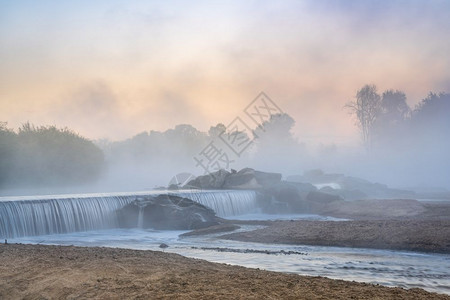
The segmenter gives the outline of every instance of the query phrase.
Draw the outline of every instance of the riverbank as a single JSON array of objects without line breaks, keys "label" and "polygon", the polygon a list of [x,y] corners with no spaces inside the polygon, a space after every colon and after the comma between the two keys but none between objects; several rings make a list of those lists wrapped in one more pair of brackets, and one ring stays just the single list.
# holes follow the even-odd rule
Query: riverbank
[{"label": "riverbank", "polygon": [[160,252],[109,248],[7,244],[1,244],[0,252],[0,299],[82,298],[115,299],[133,298],[226,299],[347,299],[351,298],[366,299],[450,299],[450,296],[431,293],[418,289],[407,290],[339,280],[335,280],[319,277],[311,277],[280,273],[214,263],[173,254]]},{"label": "riverbank", "polygon": [[319,221],[299,220],[297,221],[275,221],[266,223],[267,227],[251,231],[231,233],[220,236],[219,238],[249,242],[288,244],[348,247],[402,250],[439,253],[450,253],[450,220],[377,220],[355,221]]}]

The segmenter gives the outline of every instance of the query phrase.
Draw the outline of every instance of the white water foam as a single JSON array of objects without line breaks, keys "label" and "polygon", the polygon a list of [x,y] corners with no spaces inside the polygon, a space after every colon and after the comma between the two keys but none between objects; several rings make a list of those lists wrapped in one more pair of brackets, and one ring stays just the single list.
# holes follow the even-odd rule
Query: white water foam
[{"label": "white water foam", "polygon": [[[66,233],[91,230],[110,229],[118,227],[118,216],[117,211],[133,201],[139,196],[153,196],[166,193],[186,197],[211,208],[221,217],[236,216],[240,214],[255,212],[256,208],[256,193],[252,191],[234,191],[230,190],[210,191],[182,191],[149,191],[129,193],[94,194],[84,194],[16,197],[0,197],[0,238],[10,238],[14,237]],[[136,224],[143,223],[142,217]]]}]

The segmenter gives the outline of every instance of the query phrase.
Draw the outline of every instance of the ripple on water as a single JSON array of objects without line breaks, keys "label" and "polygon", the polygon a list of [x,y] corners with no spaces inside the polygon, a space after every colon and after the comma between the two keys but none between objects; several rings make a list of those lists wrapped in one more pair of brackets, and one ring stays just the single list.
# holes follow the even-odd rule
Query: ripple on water
[{"label": "ripple on water", "polygon": [[[450,294],[450,254],[431,254],[400,251],[331,247],[309,246],[275,245],[219,240],[211,236],[179,239],[178,236],[187,231],[162,231],[131,229],[108,230],[84,232],[23,238],[11,240],[11,242],[71,245],[86,246],[103,246],[160,251],[159,244],[164,243],[170,246],[163,251],[176,253],[189,257],[205,259],[210,261],[270,270],[316,276],[324,276],[335,279],[351,280],[389,286],[398,286],[406,288],[421,288],[434,292]],[[262,253],[266,251],[293,251],[307,253],[307,255],[291,254],[293,255],[277,254],[270,255]],[[240,250],[235,252],[220,252],[212,250],[192,249],[192,247],[227,248]],[[255,253],[245,253],[244,249],[253,249]]]}]

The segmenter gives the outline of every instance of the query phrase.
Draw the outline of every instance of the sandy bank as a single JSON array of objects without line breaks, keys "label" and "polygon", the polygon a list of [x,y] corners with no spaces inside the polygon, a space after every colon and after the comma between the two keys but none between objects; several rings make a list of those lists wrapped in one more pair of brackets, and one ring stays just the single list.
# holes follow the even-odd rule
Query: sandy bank
[{"label": "sandy bank", "polygon": [[226,299],[347,299],[352,298],[367,299],[450,299],[449,296],[430,293],[420,289],[405,290],[400,288],[391,288],[338,280],[279,273],[213,263],[184,257],[179,255],[160,252],[104,248],[91,248],[33,245],[1,245],[0,252],[0,299],[16,299],[21,298],[34,299],[77,298],[119,299],[130,298],[146,299],[153,298],[211,299],[215,298]]},{"label": "sandy bank", "polygon": [[412,199],[365,199],[367,200],[343,201],[333,202],[319,208],[316,213],[326,216],[330,216],[340,218],[358,220],[378,220],[382,219],[397,220],[413,219],[418,220],[450,220],[450,201],[438,201],[422,202]]},{"label": "sandy bank", "polygon": [[450,220],[381,220],[351,221],[275,221],[265,228],[252,231],[227,234],[220,238],[235,240],[268,243],[333,246],[404,250],[443,253],[450,253]]}]

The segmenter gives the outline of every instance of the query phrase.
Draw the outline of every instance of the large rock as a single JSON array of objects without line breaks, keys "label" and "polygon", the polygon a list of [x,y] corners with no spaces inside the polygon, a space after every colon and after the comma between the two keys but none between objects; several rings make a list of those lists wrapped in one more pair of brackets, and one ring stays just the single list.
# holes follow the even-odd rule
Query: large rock
[{"label": "large rock", "polygon": [[318,191],[320,191],[329,194],[339,196],[346,200],[355,200],[364,199],[368,198],[367,194],[364,193],[359,190],[338,189],[335,189],[331,187],[327,186],[323,187]]},{"label": "large rock", "polygon": [[120,227],[131,228],[142,226],[142,228],[150,228],[164,230],[188,230],[204,228],[213,225],[219,224],[218,219],[213,210],[189,199],[173,195],[162,194],[155,197],[149,196],[143,197],[139,197],[134,201],[118,211]]},{"label": "large rock", "polygon": [[258,198],[263,211],[269,213],[309,213],[311,209],[311,204],[308,198],[308,194],[317,190],[313,185],[305,183],[299,183],[282,181],[261,190]]},{"label": "large rock", "polygon": [[195,179],[190,181],[185,187],[193,188],[212,189],[259,189],[275,185],[281,181],[281,174],[277,173],[272,173],[257,171],[250,168],[245,168],[237,172],[233,172],[231,173],[223,169],[203,176],[200,176]]},{"label": "large rock", "polygon": [[199,176],[192,180],[187,183],[184,187],[185,188],[189,188],[212,189],[222,189],[224,185],[224,183],[226,179],[231,173],[223,169],[220,169],[219,171],[207,174],[208,175]]},{"label": "large rock", "polygon": [[301,175],[288,176],[288,180],[296,182],[307,182],[323,188],[328,185],[328,188],[322,190],[323,192],[340,196],[348,200],[352,200],[370,198],[389,198],[410,197],[414,197],[415,193],[411,191],[395,189],[390,188],[386,185],[378,183],[373,183],[360,178],[348,176],[341,174],[327,174],[320,170],[310,170]]},{"label": "large rock", "polygon": [[324,204],[328,204],[332,202],[338,201],[342,201],[343,200],[340,196],[334,195],[333,195],[319,191],[312,191],[308,193],[306,199],[311,202],[315,203]]},{"label": "large rock", "polygon": [[306,199],[310,205],[309,208],[310,208],[310,212],[316,214],[322,214],[323,211],[328,205],[333,204],[341,205],[344,202],[342,197],[335,195],[330,194],[319,191],[312,191],[307,194]]},{"label": "large rock", "polygon": [[281,173],[273,173],[257,171],[253,169],[249,168],[244,168],[238,172],[230,174],[225,180],[224,187],[228,189],[233,189],[246,188],[244,189],[252,188],[256,189],[259,188],[268,187],[276,184],[280,182],[282,177]]}]

